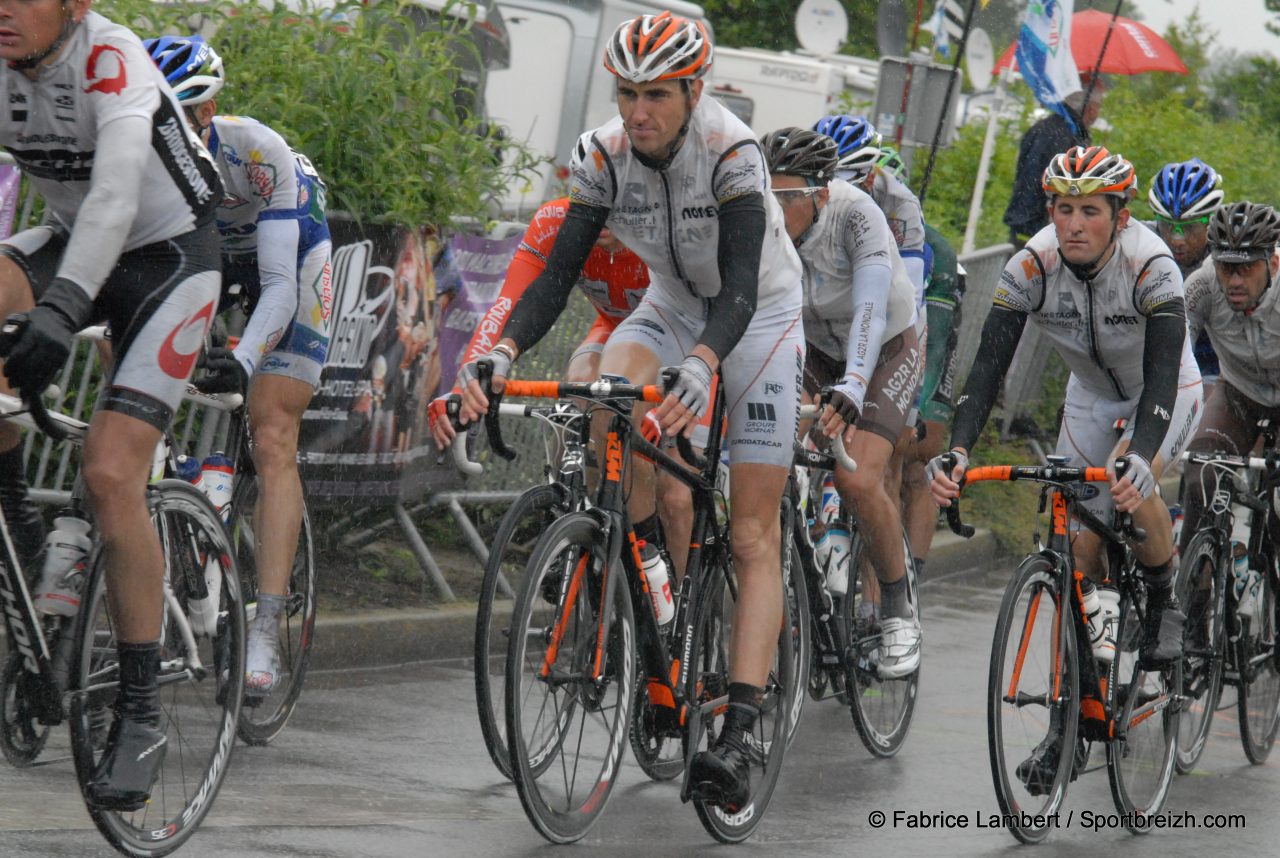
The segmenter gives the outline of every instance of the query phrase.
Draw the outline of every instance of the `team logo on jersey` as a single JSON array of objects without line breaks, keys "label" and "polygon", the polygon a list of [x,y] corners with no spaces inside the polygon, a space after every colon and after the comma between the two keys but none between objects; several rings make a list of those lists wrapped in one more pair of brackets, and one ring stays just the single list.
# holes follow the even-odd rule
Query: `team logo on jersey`
[{"label": "team logo on jersey", "polygon": [[107,45],[93,45],[87,61],[85,75],[89,84],[84,91],[108,94],[121,94],[127,85],[126,65],[124,54],[117,48]]},{"label": "team logo on jersey", "polygon": [[194,314],[181,322],[172,330],[162,343],[157,359],[158,365],[168,376],[185,381],[190,375],[203,344],[205,332],[214,312],[214,302],[210,302]]},{"label": "team logo on jersey", "polygon": [[269,205],[272,200],[277,182],[277,174],[274,165],[261,162],[261,154],[253,151],[250,155],[251,159],[245,166],[246,175],[257,196]]}]

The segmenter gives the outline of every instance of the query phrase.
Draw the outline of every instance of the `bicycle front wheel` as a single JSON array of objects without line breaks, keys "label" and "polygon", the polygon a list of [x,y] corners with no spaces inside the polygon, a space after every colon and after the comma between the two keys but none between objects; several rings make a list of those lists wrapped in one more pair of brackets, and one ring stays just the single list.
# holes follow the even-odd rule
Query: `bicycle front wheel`
[{"label": "bicycle front wheel", "polygon": [[530,560],[512,620],[507,662],[505,705],[508,743],[513,780],[528,818],[542,835],[555,844],[573,842],[584,836],[601,813],[614,786],[628,735],[636,672],[636,630],[630,595],[621,565],[609,562],[605,530],[590,513],[573,513],[557,520],[540,540]]},{"label": "bicycle front wheel", "polygon": [[1243,749],[1250,762],[1258,766],[1265,762],[1274,744],[1280,720],[1280,674],[1277,663],[1277,598],[1274,560],[1268,557],[1266,564],[1269,568],[1262,573],[1257,600],[1247,620],[1242,619],[1242,632],[1238,641],[1236,654],[1239,677],[1238,709]]},{"label": "bicycle front wheel", "polygon": [[1069,781],[1076,777],[1078,739],[1079,685],[1076,638],[1068,603],[1061,591],[1057,571],[1051,559],[1038,554],[1025,558],[1007,587],[995,627],[988,682],[988,731],[990,763],[997,799],[1007,827],[1017,840],[1031,844],[1045,839],[1052,826],[1047,820],[1061,808]]},{"label": "bicycle front wheel", "polygon": [[[122,853],[135,856],[163,856],[178,848],[193,834],[210,809],[229,766],[243,690],[245,617],[234,553],[222,522],[200,490],[183,481],[166,479],[149,491],[148,501],[165,560],[166,591],[161,643],[160,695],[161,725],[167,737],[163,767],[146,806],[134,812],[101,811],[86,800],[91,818],[108,841]],[[75,768],[84,790],[105,747],[118,688],[117,627],[107,594],[104,556],[99,550],[93,560],[81,611],[76,620],[76,659],[72,667],[70,728]],[[215,619],[208,634],[195,634],[185,608],[193,576],[219,575],[221,587]]]},{"label": "bicycle front wheel", "polygon": [[[738,587],[727,546],[722,545],[717,556],[711,558],[699,586],[689,659],[689,672],[686,696],[690,709],[685,759],[714,745],[723,725],[730,675],[729,655],[736,617]],[[780,774],[788,739],[790,714],[795,695],[793,639],[789,605],[784,590],[782,626],[772,667],[765,683],[765,694],[753,734],[748,738],[752,751],[750,766],[750,795],[743,807],[731,812],[714,803],[694,799],[695,810],[704,827],[718,842],[738,843],[750,836],[764,816]]]},{"label": "bicycle front wheel", "polygon": [[0,750],[7,761],[16,768],[25,768],[33,765],[47,743],[51,727],[40,723],[35,701],[41,679],[27,671],[21,654],[15,650],[9,653],[0,680]]},{"label": "bicycle front wheel", "polygon": [[1116,655],[1109,672],[1107,692],[1115,737],[1107,743],[1108,774],[1114,801],[1128,829],[1135,834],[1147,833],[1152,829],[1137,822],[1160,811],[1167,797],[1173,773],[1179,711],[1178,690],[1183,687],[1183,664],[1181,660],[1162,670],[1145,671],[1138,666],[1141,632],[1141,616],[1134,603],[1132,590],[1122,596],[1117,633]]},{"label": "bicycle front wheel", "polygon": [[[919,669],[901,678],[885,679],[878,674],[880,630],[878,619],[879,596],[870,597],[869,592],[876,575],[865,538],[858,531],[851,546],[849,572],[849,592],[844,598],[844,628],[849,630],[849,645],[845,654],[846,684],[850,709],[858,734],[868,751],[878,757],[892,757],[901,748],[909,731],[918,689]],[[921,614],[911,550],[904,532],[902,539],[909,600],[918,618]]]},{"label": "bicycle front wheel", "polygon": [[1182,556],[1175,584],[1175,592],[1187,615],[1185,630],[1181,712],[1176,746],[1175,765],[1177,773],[1187,773],[1193,769],[1205,746],[1221,692],[1225,653],[1225,575],[1218,573],[1224,560],[1215,532],[1201,529],[1192,539]]},{"label": "bicycle front wheel", "polygon": [[782,569],[792,643],[792,675],[788,743],[793,742],[797,734],[810,680],[810,672],[813,668],[812,613],[805,569],[794,536],[794,518],[797,513],[788,493],[783,499],[781,535]]},{"label": "bicycle front wheel", "polygon": [[532,548],[554,521],[568,511],[564,501],[564,489],[557,485],[543,484],[532,487],[519,495],[502,517],[490,547],[479,596],[475,631],[473,668],[478,715],[482,734],[489,756],[504,778],[511,779],[511,774],[502,707],[506,654],[510,629],[509,603],[498,605],[500,577],[518,594]]},{"label": "bicycle front wheel", "polygon": [[[247,698],[241,710],[238,728],[239,736],[249,745],[266,745],[284,729],[295,708],[302,690],[311,650],[316,618],[316,580],[313,537],[310,519],[304,506],[288,582],[285,605],[278,624],[280,656],[282,675],[276,687],[267,695]],[[261,519],[256,513],[259,496],[256,478],[243,478],[237,482],[232,502],[232,536],[241,575],[247,621],[252,622],[256,612],[258,585],[256,554],[262,529],[254,525]]]}]

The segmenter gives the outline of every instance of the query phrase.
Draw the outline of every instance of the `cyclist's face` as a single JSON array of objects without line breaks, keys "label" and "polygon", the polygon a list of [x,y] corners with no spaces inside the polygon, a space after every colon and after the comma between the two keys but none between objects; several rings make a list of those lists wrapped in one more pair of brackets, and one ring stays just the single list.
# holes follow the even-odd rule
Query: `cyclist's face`
[{"label": "cyclist's face", "polygon": [[1241,312],[1254,307],[1260,299],[1267,286],[1270,271],[1275,271],[1280,262],[1280,255],[1273,255],[1271,259],[1259,259],[1242,263],[1214,262],[1218,281],[1233,310]]},{"label": "cyclist's face", "polygon": [[1203,258],[1207,240],[1207,217],[1188,221],[1168,221],[1158,216],[1156,220],[1157,232],[1167,244],[1180,268],[1185,268]]},{"label": "cyclist's face", "polygon": [[622,119],[633,146],[638,152],[649,157],[662,158],[668,154],[690,112],[697,103],[703,88],[703,80],[692,82],[690,96],[686,98],[683,86],[679,81],[666,81],[638,84],[619,80],[617,86],[617,102]]},{"label": "cyclist's face", "polygon": [[11,61],[21,60],[48,49],[62,32],[65,16],[70,15],[77,20],[82,19],[88,8],[90,0],[71,0],[64,4],[63,0],[0,0],[0,59]]},{"label": "cyclist's face", "polygon": [[[1099,265],[1107,261],[1099,258],[1108,250],[1113,230],[1113,218],[1111,202],[1103,195],[1078,197],[1056,196],[1050,206],[1050,215],[1056,231],[1062,255],[1069,262],[1083,265],[1099,259]],[[1123,229],[1128,222],[1129,211],[1122,208],[1114,225],[1115,230]]]},{"label": "cyclist's face", "polygon": [[825,203],[829,193],[826,188],[819,189],[809,186],[804,178],[790,175],[772,175],[771,182],[773,195],[782,208],[786,230],[792,241],[797,241],[814,222],[815,208],[821,209]]}]

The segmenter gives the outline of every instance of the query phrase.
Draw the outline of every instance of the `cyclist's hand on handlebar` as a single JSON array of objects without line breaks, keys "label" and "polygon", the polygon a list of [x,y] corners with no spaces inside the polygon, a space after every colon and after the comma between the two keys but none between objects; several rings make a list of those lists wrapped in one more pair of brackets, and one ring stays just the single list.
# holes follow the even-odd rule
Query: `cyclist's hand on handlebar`
[{"label": "cyclist's hand on handlebar", "polygon": [[713,370],[704,359],[696,355],[689,355],[676,370],[675,379],[667,395],[655,412],[664,433],[673,435],[681,431],[686,437],[690,436],[697,421],[706,411],[710,402]]},{"label": "cyclist's hand on handlebar", "polygon": [[199,361],[202,372],[191,381],[198,391],[209,394],[239,393],[244,396],[248,387],[248,373],[230,348],[223,347],[208,348]]},{"label": "cyclist's hand on handlebar", "polygon": [[457,433],[448,410],[452,399],[454,403],[454,411],[456,415],[460,400],[460,396],[456,392],[448,395],[437,397],[429,403],[428,410],[429,429],[439,449],[443,451],[449,447]]},{"label": "cyclist's hand on handlebar", "polygon": [[[1107,469],[1111,484],[1111,495],[1116,508],[1121,512],[1130,513],[1137,509],[1154,491],[1156,481],[1149,462],[1140,454],[1130,451],[1119,460],[1110,464]],[[1116,479],[1116,465],[1120,462],[1125,462],[1125,472],[1122,478]]]},{"label": "cyclist's hand on handlebar", "polygon": [[0,357],[5,358],[4,372],[11,386],[27,397],[38,395],[52,382],[70,354],[73,335],[92,317],[92,300],[75,282],[56,277],[35,307],[25,313],[13,314],[5,321],[5,328],[14,325],[17,329],[7,332],[0,340]]},{"label": "cyclist's hand on handlebar", "polygon": [[844,384],[831,388],[831,396],[819,419],[819,425],[825,437],[832,438],[845,433],[847,428],[852,427],[860,416],[859,408],[855,401],[852,389]]},{"label": "cyclist's hand on handlebar", "polygon": [[507,347],[500,344],[483,356],[464,363],[458,372],[456,385],[461,389],[462,402],[460,412],[460,421],[464,426],[483,418],[489,405],[488,392],[482,388],[479,380],[478,361],[488,360],[493,368],[489,387],[492,392],[501,393],[510,374],[514,355]]},{"label": "cyclist's hand on handlebar", "polygon": [[[952,500],[958,497],[960,493],[959,481],[967,469],[969,462],[967,455],[963,450],[955,449],[935,457],[926,465],[926,478],[929,482],[930,493],[939,507],[949,507]],[[947,473],[945,456],[951,456],[955,461],[950,473]]]}]

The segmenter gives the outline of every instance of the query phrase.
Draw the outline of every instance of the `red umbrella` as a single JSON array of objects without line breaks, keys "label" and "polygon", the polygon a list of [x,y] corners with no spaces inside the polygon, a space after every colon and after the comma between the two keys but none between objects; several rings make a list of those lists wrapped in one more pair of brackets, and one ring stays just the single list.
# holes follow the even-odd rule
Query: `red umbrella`
[{"label": "red umbrella", "polygon": [[[1130,75],[1155,71],[1167,71],[1187,74],[1188,70],[1167,42],[1145,25],[1124,17],[1118,17],[1099,70],[1103,73]],[[1071,45],[1073,58],[1080,72],[1093,72],[1113,17],[1109,14],[1092,9],[1075,13],[1071,18]],[[1016,41],[1003,55],[995,67],[997,71],[1012,63],[1016,71]]]}]

